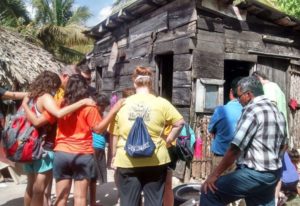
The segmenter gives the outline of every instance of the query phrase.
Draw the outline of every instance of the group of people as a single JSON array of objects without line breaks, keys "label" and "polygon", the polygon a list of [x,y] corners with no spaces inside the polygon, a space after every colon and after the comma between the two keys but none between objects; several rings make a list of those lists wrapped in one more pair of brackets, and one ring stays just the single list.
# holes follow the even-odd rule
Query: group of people
[{"label": "group of people", "polygon": [[[122,104],[118,102],[109,112],[105,118],[102,118],[100,114],[102,102],[98,102],[97,95],[95,98],[96,104],[90,97],[94,96],[91,92],[88,80],[73,67],[67,66],[61,70],[59,75],[49,71],[45,71],[39,74],[29,87],[28,96],[23,101],[22,105],[26,113],[28,119],[35,127],[39,127],[46,132],[43,149],[48,153],[42,159],[25,164],[24,168],[28,175],[28,181],[24,199],[24,205],[40,205],[44,200],[44,205],[49,204],[52,174],[56,181],[56,199],[55,205],[66,205],[72,184],[74,180],[74,199],[75,205],[85,205],[87,200],[87,192],[92,179],[94,180],[97,176],[92,137],[92,132],[101,134],[105,131],[108,125]],[[28,101],[35,101],[35,113],[30,109],[28,105]],[[91,183],[91,189],[90,193],[96,193]],[[91,201],[91,205],[96,204]]]},{"label": "group of people", "polygon": [[[168,149],[181,132],[185,122],[182,116],[174,106],[167,100],[154,94],[152,84],[153,78],[151,69],[139,66],[135,68],[132,77],[134,90],[124,90],[124,99],[119,100],[110,108],[109,112],[104,112],[110,103],[106,95],[95,93],[94,89],[89,85],[91,80],[90,71],[83,66],[66,66],[60,70],[58,74],[48,71],[41,72],[31,84],[27,93],[14,93],[0,89],[1,98],[24,99],[22,103],[28,121],[45,133],[43,148],[46,155],[41,159],[24,165],[24,169],[28,175],[28,181],[24,199],[24,206],[37,205],[49,205],[53,176],[56,182],[56,196],[55,205],[66,205],[73,181],[74,183],[74,205],[87,205],[87,192],[90,188],[90,205],[96,205],[96,183],[98,178],[101,184],[107,182],[105,148],[106,138],[110,141],[109,156],[107,162],[116,168],[115,179],[120,199],[120,205],[139,205],[141,201],[141,195],[143,191],[144,205],[168,205],[168,196],[163,198],[163,194],[169,194],[165,186],[171,161]],[[200,205],[207,206],[225,205],[240,199],[244,199],[248,205],[275,205],[275,188],[282,176],[282,168],[289,164],[289,160],[283,160],[288,141],[287,116],[285,98],[279,87],[268,81],[265,75],[255,71],[250,77],[238,78],[232,81],[230,93],[230,101],[226,105],[217,107],[211,119],[208,129],[212,137],[213,171],[203,184],[200,199]],[[151,138],[155,145],[154,153],[150,156],[141,158],[131,157],[125,149],[126,142],[132,127],[137,117],[142,117]],[[28,102],[34,102],[34,111],[29,107]],[[280,185],[286,186],[283,180]],[[165,133],[167,127],[169,131]]]},{"label": "group of people", "polygon": [[[129,97],[120,100],[111,107],[104,117],[104,112],[110,102],[104,94],[94,94],[89,85],[90,75],[83,67],[67,66],[60,69],[59,74],[48,71],[41,72],[31,84],[28,91],[19,97],[17,92],[13,96],[20,99],[24,97],[22,105],[28,120],[43,133],[43,149],[45,153],[41,159],[23,165],[28,177],[24,200],[24,206],[45,205],[51,205],[50,199],[53,176],[56,186],[56,194],[55,205],[67,205],[67,200],[74,181],[74,205],[87,205],[87,192],[90,188],[90,205],[96,205],[95,195],[97,176],[103,184],[107,180],[105,164],[106,164],[105,151],[105,133],[109,132],[110,146],[108,161],[116,168],[115,179],[118,189],[120,201],[120,205],[139,205],[141,201],[141,195],[143,190],[144,205],[162,205],[168,168],[170,161],[168,148],[180,133],[184,123],[183,117],[171,103],[165,99],[154,94],[152,86],[153,78],[152,69],[144,67],[136,67],[132,76],[134,90],[124,91],[124,95]],[[155,145],[155,150],[151,156],[143,158],[130,157],[124,148],[131,128],[136,118],[142,116],[148,132]],[[167,135],[163,134],[166,127],[170,128]],[[29,103],[34,103],[34,110],[30,108]],[[2,98],[9,94],[2,92]]]},{"label": "group of people", "polygon": [[[208,129],[212,137],[212,145],[211,150],[213,154],[212,162],[213,166],[213,170],[202,186],[200,201],[200,205],[209,206],[226,205],[237,201],[243,198],[247,205],[277,205],[280,190],[285,191],[287,187],[286,181],[286,177],[293,173],[292,181],[289,182],[289,187],[296,191],[299,178],[295,165],[291,166],[289,157],[285,151],[288,147],[287,105],[284,93],[276,83],[270,81],[264,73],[256,71],[249,77],[238,77],[232,81],[230,93],[230,101],[225,105],[216,108],[210,122]],[[287,174],[287,168],[291,168]]]}]

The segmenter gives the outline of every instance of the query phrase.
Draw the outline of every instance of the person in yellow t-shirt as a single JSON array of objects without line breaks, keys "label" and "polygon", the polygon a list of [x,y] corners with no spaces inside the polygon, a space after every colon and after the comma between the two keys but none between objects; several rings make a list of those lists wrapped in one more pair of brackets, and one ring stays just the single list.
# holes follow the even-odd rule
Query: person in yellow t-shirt
[{"label": "person in yellow t-shirt", "polygon": [[[114,164],[117,168],[118,186],[120,197],[120,205],[127,205],[138,206],[140,202],[141,192],[144,192],[145,205],[162,205],[164,187],[167,171],[167,167],[170,160],[167,147],[179,134],[184,123],[183,117],[170,102],[163,98],[151,94],[152,88],[152,73],[149,68],[141,67],[137,67],[134,72],[132,77],[136,93],[126,99],[124,105],[116,115],[114,128],[111,132],[118,138],[117,143],[117,149]],[[151,138],[155,144],[156,148],[152,156],[148,157],[130,157],[126,152],[124,148],[130,130],[135,120],[139,116],[143,116],[144,121]],[[163,138],[163,130],[167,125],[172,125],[172,130],[166,138]]]}]

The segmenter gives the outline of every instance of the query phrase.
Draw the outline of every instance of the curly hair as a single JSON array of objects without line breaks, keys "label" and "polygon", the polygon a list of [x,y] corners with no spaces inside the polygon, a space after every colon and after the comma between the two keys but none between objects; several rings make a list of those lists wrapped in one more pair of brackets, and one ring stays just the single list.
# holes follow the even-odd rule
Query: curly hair
[{"label": "curly hair", "polygon": [[67,83],[65,92],[64,97],[64,101],[63,105],[69,105],[74,103],[82,99],[87,98],[89,97],[89,93],[88,89],[89,87],[87,82],[84,77],[78,74],[75,74],[70,77]]},{"label": "curly hair", "polygon": [[53,94],[56,92],[61,85],[61,81],[58,74],[55,73],[50,71],[44,71],[38,75],[30,85],[29,88],[29,97],[34,98],[41,96],[46,93]]}]

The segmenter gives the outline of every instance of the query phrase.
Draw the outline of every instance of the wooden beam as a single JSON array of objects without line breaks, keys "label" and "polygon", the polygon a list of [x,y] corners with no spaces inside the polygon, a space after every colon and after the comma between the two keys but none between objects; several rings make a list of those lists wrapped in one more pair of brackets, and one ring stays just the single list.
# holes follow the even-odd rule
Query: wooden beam
[{"label": "wooden beam", "polygon": [[112,39],[112,37],[111,36],[107,36],[103,38],[96,42],[97,46],[99,44],[101,44]]},{"label": "wooden beam", "polygon": [[290,27],[295,26],[298,24],[296,22],[291,20],[290,17],[286,16],[282,18],[275,21],[275,23],[283,26],[292,26]]},{"label": "wooden beam", "polygon": [[289,45],[294,43],[294,40],[293,39],[280,37],[268,35],[263,35],[262,38],[264,42],[269,42],[281,44],[285,44]]},{"label": "wooden beam", "polygon": [[259,56],[264,56],[276,58],[283,59],[298,59],[296,60],[300,59],[300,57],[288,55],[283,55],[272,53],[268,53],[260,51],[250,50],[248,50],[248,53],[251,54],[257,54]]},{"label": "wooden beam", "polygon": [[143,0],[143,2],[149,5],[157,8],[161,6],[162,5],[160,5],[156,3],[151,0]]},{"label": "wooden beam", "polygon": [[118,26],[118,24],[113,18],[109,17],[108,17],[105,23],[105,26],[108,28],[114,28]]},{"label": "wooden beam", "polygon": [[186,105],[190,105],[191,103],[191,97],[192,99],[191,92],[191,88],[174,88],[173,86],[172,97],[172,103],[175,105],[182,105],[182,106]]},{"label": "wooden beam", "polygon": [[186,71],[191,70],[193,58],[193,55],[191,54],[181,54],[177,55],[174,55],[173,58],[173,63],[174,61],[173,67],[174,71]]},{"label": "wooden beam", "polygon": [[234,53],[225,53],[225,55],[224,59],[227,60],[234,60],[243,61],[252,62],[256,63],[257,61],[257,55],[242,54]]}]

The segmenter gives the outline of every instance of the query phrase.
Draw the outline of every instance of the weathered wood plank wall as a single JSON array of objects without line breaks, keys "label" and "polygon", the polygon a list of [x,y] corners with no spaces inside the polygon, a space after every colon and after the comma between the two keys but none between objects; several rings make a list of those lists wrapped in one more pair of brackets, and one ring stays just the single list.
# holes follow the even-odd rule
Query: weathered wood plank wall
[{"label": "weathered wood plank wall", "polygon": [[[299,149],[300,147],[300,126],[299,128],[300,122],[300,110],[296,110],[291,112],[289,117],[290,121],[290,126],[289,124],[290,129],[290,133],[293,141],[292,146],[295,148]],[[300,66],[298,65],[292,65],[291,68],[290,72],[291,74],[291,81],[290,86],[291,84],[290,91],[290,97],[300,102],[300,93],[299,95],[300,87]]]},{"label": "weathered wood plank wall", "polygon": [[[290,65],[289,61],[281,58],[276,55],[299,56],[299,47],[297,41],[291,43],[290,39],[295,39],[295,33],[290,31],[286,32],[279,32],[285,30],[256,18],[251,18],[247,21],[241,21],[228,17],[223,17],[212,14],[207,15],[207,10],[201,10],[201,7],[198,12],[196,47],[193,53],[192,72],[193,78],[201,78],[224,79],[224,60],[230,59],[231,60],[252,62],[257,63],[253,69],[263,71],[270,75],[272,81],[277,82],[286,94],[287,102],[289,98],[289,93],[288,88],[290,87],[288,69]],[[202,135],[205,149],[203,159],[194,162],[194,169],[198,170],[204,165],[209,165],[211,159],[210,148],[210,140],[206,135]],[[202,130],[208,129],[203,127],[208,124],[203,124],[203,118],[200,113],[196,119],[196,124],[201,126]],[[294,75],[294,81],[290,84],[295,84],[299,79]],[[298,121],[297,113],[293,115],[295,123]],[[294,126],[292,131],[294,135],[298,132]],[[265,39],[276,39],[276,36],[279,41],[269,41]],[[192,174],[199,178],[203,176],[195,173]],[[300,142],[299,134],[295,142]],[[271,54],[271,56],[264,56],[264,54]],[[207,175],[209,171],[203,171]]]},{"label": "weathered wood plank wall", "polygon": [[[147,66],[152,68],[153,72],[157,72],[156,67],[155,56],[170,53],[174,54],[173,61],[173,80],[172,103],[178,107],[188,121],[190,117],[190,106],[192,101],[192,77],[191,72],[192,70],[193,52],[196,42],[190,37],[195,37],[196,33],[196,29],[197,13],[194,1],[186,0],[177,0],[166,5],[123,26],[107,35],[106,39],[102,40],[95,44],[94,55],[93,59],[96,65],[102,68],[102,85],[101,89],[108,93],[115,90],[119,91],[126,87],[131,87],[132,84],[130,76],[137,65]],[[123,63],[119,58],[112,72],[108,70],[109,58],[113,42],[118,42],[119,53],[123,55]],[[154,84],[157,84],[158,79],[154,79]]]}]

